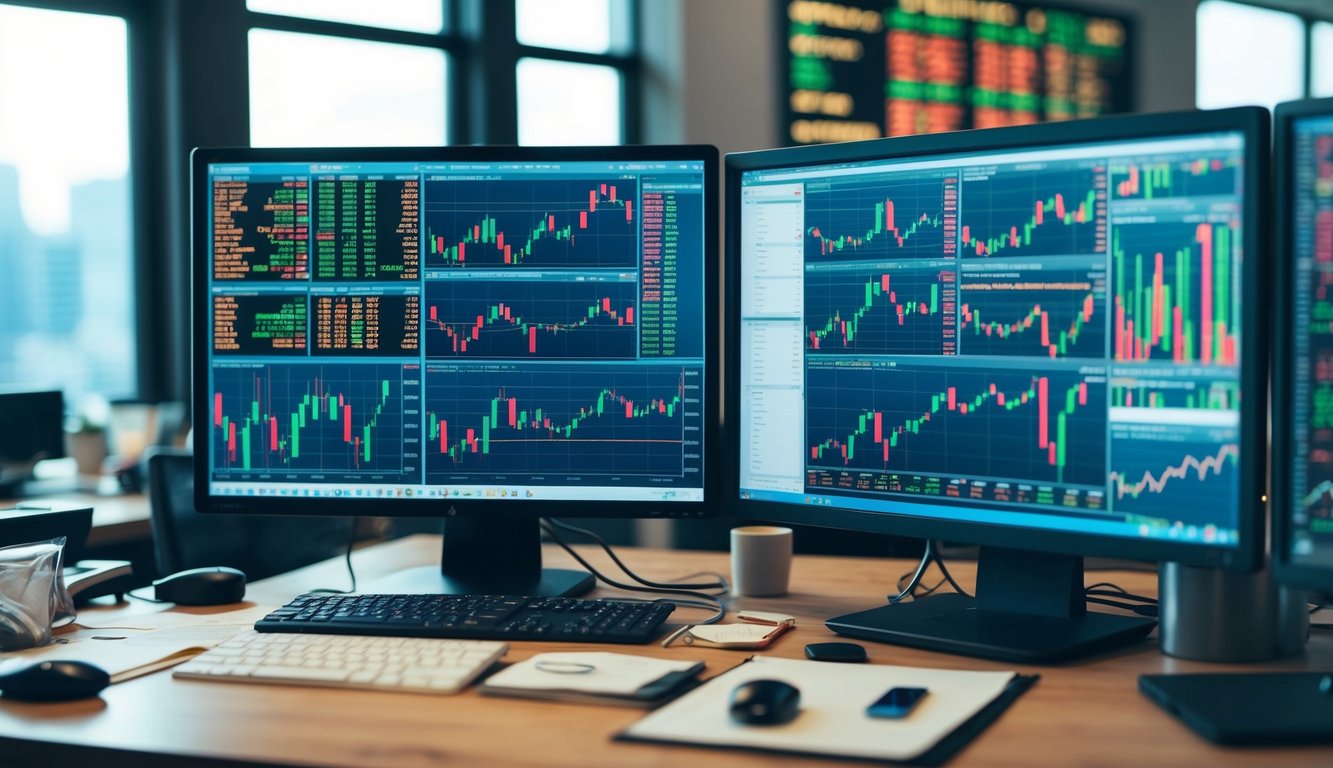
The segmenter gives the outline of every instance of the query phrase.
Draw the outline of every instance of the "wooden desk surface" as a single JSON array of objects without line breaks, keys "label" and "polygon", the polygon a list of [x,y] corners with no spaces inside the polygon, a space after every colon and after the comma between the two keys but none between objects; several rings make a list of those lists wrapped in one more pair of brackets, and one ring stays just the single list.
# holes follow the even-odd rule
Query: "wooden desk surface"
[{"label": "wooden desk surface", "polygon": [[[110,687],[100,700],[46,705],[0,702],[0,764],[42,764],[154,765],[211,758],[251,763],[354,766],[520,765],[525,766],[754,766],[824,764],[803,759],[611,742],[610,737],[642,715],[638,709],[482,697],[474,691],[447,697],[175,680],[162,672]],[[1137,675],[1156,672],[1333,669],[1333,636],[1317,631],[1306,653],[1288,661],[1242,667],[1183,662],[1160,655],[1154,640],[1115,654],[1071,665],[1017,669],[1041,674],[1042,680],[953,762],[957,765],[1030,766],[1039,765],[1265,766],[1333,765],[1333,748],[1226,750],[1207,744],[1137,692]],[[769,650],[776,656],[801,657],[805,643],[834,639],[821,622],[828,616],[880,604],[889,585],[912,564],[899,560],[800,556],[793,565],[793,593],[781,599],[736,598],[730,607],[791,612],[800,626]],[[421,536],[357,551],[354,562],[363,581],[439,560],[438,538]],[[668,579],[699,570],[725,570],[726,554],[625,549],[624,559],[647,578]],[[252,585],[248,599],[278,605],[305,588],[344,585],[346,577],[341,562],[331,561]],[[873,662],[958,669],[1015,669],[1012,665],[867,643]],[[706,660],[712,675],[745,659],[743,652],[649,645],[618,648],[636,653]],[[110,626],[119,618],[159,607],[139,604],[83,613],[84,624]],[[1091,573],[1092,578],[1114,580],[1132,591],[1151,592],[1156,587],[1151,573]],[[590,649],[579,644],[521,643],[511,648],[506,660],[521,660],[541,651]],[[548,564],[567,565],[567,554],[547,549]],[[954,573],[969,585],[974,573],[964,564],[955,564]],[[92,755],[89,746],[120,751]],[[697,614],[681,611],[682,621]]]},{"label": "wooden desk surface", "polygon": [[12,499],[0,499],[0,509],[11,507],[19,501],[40,502],[50,501],[90,506],[94,509],[92,526],[87,543],[87,547],[100,547],[149,541],[151,534],[149,500],[146,494],[103,495],[79,492],[71,492],[20,500]]}]

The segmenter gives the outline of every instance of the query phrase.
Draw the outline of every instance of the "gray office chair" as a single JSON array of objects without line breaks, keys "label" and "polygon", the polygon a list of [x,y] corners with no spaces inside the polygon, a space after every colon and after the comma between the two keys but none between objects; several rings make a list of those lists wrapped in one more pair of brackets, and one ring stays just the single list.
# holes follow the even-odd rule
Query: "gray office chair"
[{"label": "gray office chair", "polygon": [[193,497],[193,457],[188,449],[153,449],[148,458],[151,523],[156,568],[159,576],[191,568],[210,566],[230,566],[241,570],[253,581],[343,554],[348,544],[354,520],[350,518],[205,514],[196,513]]}]

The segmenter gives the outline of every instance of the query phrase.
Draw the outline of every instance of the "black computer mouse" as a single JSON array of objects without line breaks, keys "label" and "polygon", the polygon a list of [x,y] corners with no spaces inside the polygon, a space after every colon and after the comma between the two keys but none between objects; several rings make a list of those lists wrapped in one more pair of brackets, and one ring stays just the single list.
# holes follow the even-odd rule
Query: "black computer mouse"
[{"label": "black computer mouse", "polygon": [[94,697],[111,683],[107,672],[94,665],[78,661],[46,661],[27,666],[8,674],[0,675],[0,690],[4,698],[25,701],[67,701]]},{"label": "black computer mouse", "polygon": [[800,692],[796,687],[781,681],[769,679],[760,679],[738,685],[731,694],[729,709],[731,718],[737,722],[748,725],[780,725],[791,721],[799,714]]},{"label": "black computer mouse", "polygon": [[228,567],[206,567],[178,572],[153,582],[156,600],[190,606],[208,606],[240,602],[245,596],[246,575],[239,570]]}]

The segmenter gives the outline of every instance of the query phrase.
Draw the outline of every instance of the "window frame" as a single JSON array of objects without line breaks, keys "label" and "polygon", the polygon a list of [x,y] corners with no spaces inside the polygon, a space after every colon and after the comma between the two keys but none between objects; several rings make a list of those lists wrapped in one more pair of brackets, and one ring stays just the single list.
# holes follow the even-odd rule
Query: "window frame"
[{"label": "window frame", "polygon": [[[1303,68],[1302,98],[1311,98],[1314,78],[1314,63],[1313,46],[1314,26],[1316,22],[1333,23],[1333,11],[1324,14],[1320,14],[1305,6],[1289,4],[1280,0],[1221,0],[1225,2],[1288,14],[1297,18],[1302,23],[1305,45]],[[1196,45],[1198,45],[1197,34],[1198,9],[1211,0],[1201,0],[1196,7],[1195,17],[1196,21]],[[1196,90],[1198,74],[1196,72]]]}]

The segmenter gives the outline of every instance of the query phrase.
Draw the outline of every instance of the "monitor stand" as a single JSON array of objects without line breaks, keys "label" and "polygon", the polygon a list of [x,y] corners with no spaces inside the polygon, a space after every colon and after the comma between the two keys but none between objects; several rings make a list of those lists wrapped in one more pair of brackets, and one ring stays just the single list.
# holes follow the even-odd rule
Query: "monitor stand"
[{"label": "monitor stand", "polygon": [[924,649],[1022,663],[1048,663],[1084,656],[1135,642],[1147,636],[1157,623],[1155,619],[1086,611],[1082,558],[983,546],[979,557],[976,598],[953,593],[932,596],[832,618],[825,625],[840,635]]},{"label": "monitor stand", "polygon": [[362,591],[374,593],[421,594],[492,594],[546,596],[576,596],[590,591],[596,583],[592,574],[582,571],[559,569],[543,569],[539,522],[533,517],[510,518],[498,517],[450,518],[445,521],[441,565],[407,569],[372,582]]}]

